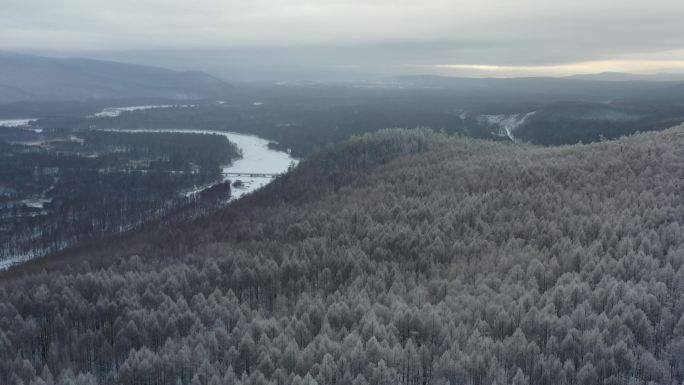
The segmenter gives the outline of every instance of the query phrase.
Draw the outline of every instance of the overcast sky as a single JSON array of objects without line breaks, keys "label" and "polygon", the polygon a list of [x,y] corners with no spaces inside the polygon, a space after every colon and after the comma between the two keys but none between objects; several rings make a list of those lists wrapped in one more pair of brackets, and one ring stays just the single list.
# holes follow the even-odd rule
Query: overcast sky
[{"label": "overcast sky", "polygon": [[684,71],[684,0],[676,0],[407,0],[0,0],[0,50],[64,56],[86,56],[164,65],[168,67],[205,69],[222,74],[249,77],[250,72],[278,73],[297,70],[312,73],[442,73],[473,76],[563,75],[609,71],[649,73]]}]

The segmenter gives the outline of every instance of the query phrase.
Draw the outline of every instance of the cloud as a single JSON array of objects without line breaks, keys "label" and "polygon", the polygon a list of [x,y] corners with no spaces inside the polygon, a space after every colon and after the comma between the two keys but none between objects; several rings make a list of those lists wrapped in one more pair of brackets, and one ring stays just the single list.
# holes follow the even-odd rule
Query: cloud
[{"label": "cloud", "polygon": [[668,51],[648,55],[638,58],[632,58],[605,60],[599,60],[543,65],[508,65],[486,64],[406,64],[405,67],[416,69],[435,69],[440,71],[483,76],[528,76],[532,75],[539,76],[561,76],[571,74],[592,74],[604,72],[618,72],[640,74],[648,74],[674,72],[679,73],[684,72],[684,51]]},{"label": "cloud", "polygon": [[476,1],[446,0],[196,0],[2,0],[0,10],[0,50],[101,55],[108,52],[181,51],[217,52],[228,58],[241,55],[247,62],[258,61],[259,55],[295,63],[299,65],[356,66],[377,69],[387,68],[406,69],[405,64],[468,66],[478,65],[512,72],[559,69],[571,70],[580,63],[622,63],[626,55],[644,56],[640,62],[665,60],[665,56],[684,48],[684,25],[681,21],[684,5],[681,0],[653,0],[648,2],[631,0],[484,0]]}]

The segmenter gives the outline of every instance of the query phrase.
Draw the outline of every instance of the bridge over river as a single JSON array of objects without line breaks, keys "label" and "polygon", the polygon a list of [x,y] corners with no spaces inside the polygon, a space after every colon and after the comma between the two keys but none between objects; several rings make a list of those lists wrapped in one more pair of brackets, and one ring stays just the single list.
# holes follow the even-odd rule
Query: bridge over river
[{"label": "bridge over river", "polygon": [[223,172],[222,175],[226,177],[239,177],[262,178],[274,178],[282,174],[278,173],[261,173],[239,172]]}]

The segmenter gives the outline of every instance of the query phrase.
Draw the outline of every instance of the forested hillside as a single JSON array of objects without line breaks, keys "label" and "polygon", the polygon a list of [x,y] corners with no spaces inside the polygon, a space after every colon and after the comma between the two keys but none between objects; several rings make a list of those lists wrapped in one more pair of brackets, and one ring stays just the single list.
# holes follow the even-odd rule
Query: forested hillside
[{"label": "forested hillside", "polygon": [[31,101],[43,102],[48,101],[88,101],[108,99],[143,98],[160,98],[176,100],[185,100],[222,97],[230,93],[231,86],[223,81],[205,73],[188,71],[181,72],[155,67],[88,59],[68,58],[55,58],[4,52],[0,52],[0,104]]},{"label": "forested hillside", "polygon": [[[224,136],[166,132],[162,133],[50,130],[36,132],[21,128],[2,128],[0,132],[0,270],[28,259],[44,256],[83,242],[101,239],[140,227],[153,220],[162,220],[173,213],[192,207],[190,216],[196,216],[220,203],[218,189],[230,195],[230,184],[218,185],[213,194],[198,196],[192,192],[204,186],[223,181],[222,166],[242,157],[241,150]],[[196,199],[211,196],[215,199]]]},{"label": "forested hillside", "polygon": [[[190,223],[172,223],[83,253],[87,263],[24,276],[21,269],[6,273],[0,286],[0,383],[9,385],[134,384],[248,385],[489,384],[682,384],[684,378],[684,197],[681,193],[684,164],[684,127],[607,142],[550,148],[449,137],[426,130],[389,130],[350,140],[304,160],[294,171],[216,214]],[[106,255],[127,255],[106,262]]]}]

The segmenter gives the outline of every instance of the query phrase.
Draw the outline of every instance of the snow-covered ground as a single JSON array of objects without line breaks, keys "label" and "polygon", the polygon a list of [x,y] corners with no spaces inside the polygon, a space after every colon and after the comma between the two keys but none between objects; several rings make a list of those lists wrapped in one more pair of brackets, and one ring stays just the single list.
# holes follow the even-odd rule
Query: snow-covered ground
[{"label": "snow-covered ground", "polygon": [[28,255],[15,256],[9,257],[5,259],[0,259],[0,271],[3,270],[7,269],[11,267],[28,261],[36,257],[35,255],[31,255],[27,254]]},{"label": "snow-covered ground", "polygon": [[12,119],[0,120],[0,127],[22,127],[27,126],[32,122],[38,120],[34,118],[29,118],[27,119]]},{"label": "snow-covered ground", "polygon": [[186,108],[195,107],[195,105],[144,105],[140,106],[118,107],[112,107],[106,108],[102,111],[89,116],[94,118],[111,117],[115,117],[119,116],[123,112],[128,112],[133,111],[153,109],[162,108]]},{"label": "snow-covered ground", "polygon": [[45,205],[52,202],[52,198],[36,198],[32,199],[26,199],[21,201],[24,205],[30,208],[39,209],[43,209]]},{"label": "snow-covered ground", "polygon": [[536,111],[526,113],[522,113],[507,115],[482,115],[478,117],[478,123],[490,126],[494,126],[499,128],[499,135],[508,137],[511,141],[515,142],[517,141],[514,135],[516,129],[525,124],[528,118],[534,115]]}]

